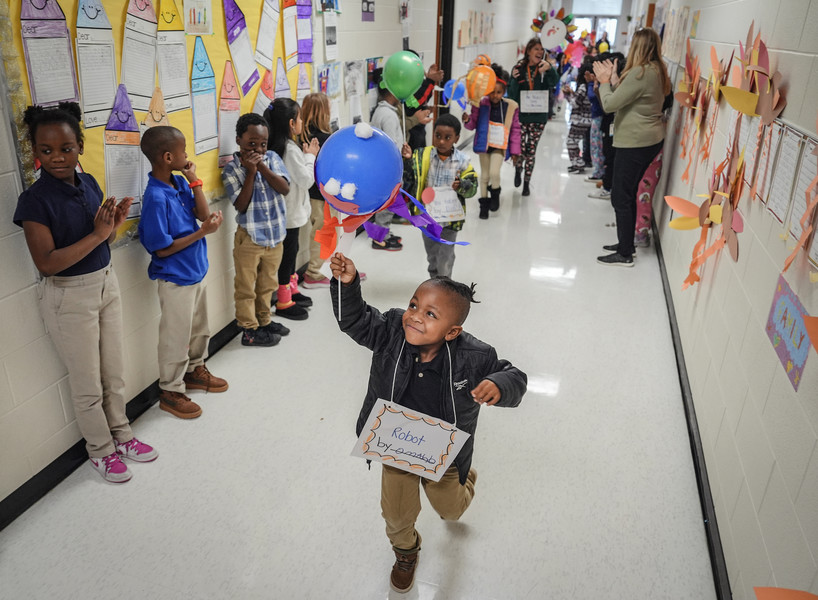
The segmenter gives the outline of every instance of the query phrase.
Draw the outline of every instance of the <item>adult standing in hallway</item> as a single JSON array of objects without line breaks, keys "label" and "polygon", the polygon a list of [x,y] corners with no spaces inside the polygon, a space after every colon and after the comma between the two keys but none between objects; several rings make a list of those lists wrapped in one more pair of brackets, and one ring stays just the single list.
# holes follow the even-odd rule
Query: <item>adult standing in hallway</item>
[{"label": "adult standing in hallway", "polygon": [[516,164],[514,186],[518,187],[523,183],[522,196],[530,195],[530,181],[534,166],[537,146],[549,117],[549,91],[553,91],[559,81],[559,75],[556,68],[556,62],[551,58],[545,58],[545,51],[538,37],[534,37],[527,43],[523,58],[512,68],[508,91],[508,97],[518,103],[520,107],[521,141],[521,154]]},{"label": "adult standing in hallway", "polygon": [[618,243],[602,247],[611,254],[598,257],[597,262],[607,265],[632,267],[633,263],[637,192],[640,181],[649,165],[662,149],[665,133],[665,127],[662,110],[665,97],[670,91],[671,85],[666,68],[661,58],[661,42],[657,33],[648,27],[635,32],[622,77],[617,82],[615,61],[594,62],[594,70],[599,82],[599,98],[605,112],[615,112],[613,145],[616,149],[611,197],[616,217]]}]

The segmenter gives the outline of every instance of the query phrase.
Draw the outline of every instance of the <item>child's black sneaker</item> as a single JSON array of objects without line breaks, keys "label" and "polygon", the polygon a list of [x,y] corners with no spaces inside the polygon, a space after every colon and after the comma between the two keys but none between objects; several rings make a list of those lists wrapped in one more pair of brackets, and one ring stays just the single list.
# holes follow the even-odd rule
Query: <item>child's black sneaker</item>
[{"label": "child's black sneaker", "polygon": [[281,336],[266,329],[260,327],[256,329],[244,329],[242,335],[241,344],[245,346],[253,346],[268,347],[273,346],[279,343]]},{"label": "child's black sneaker", "polygon": [[402,244],[396,236],[391,235],[382,242],[378,242],[372,239],[372,248],[378,250],[394,251],[398,251],[402,250]]},{"label": "child's black sneaker", "polygon": [[258,327],[260,329],[264,329],[271,333],[277,334],[282,337],[288,335],[291,330],[282,324],[272,321],[266,325]]}]

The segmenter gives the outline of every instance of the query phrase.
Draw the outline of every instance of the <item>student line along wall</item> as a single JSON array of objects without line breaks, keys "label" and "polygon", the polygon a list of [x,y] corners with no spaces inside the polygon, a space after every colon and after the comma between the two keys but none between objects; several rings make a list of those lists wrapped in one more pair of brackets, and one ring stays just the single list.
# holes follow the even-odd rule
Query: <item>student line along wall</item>
[{"label": "student line along wall", "polygon": [[[13,127],[30,99],[20,40],[20,0],[0,5],[0,47],[6,67],[2,72],[10,94],[0,93],[0,209],[0,254],[4,259],[0,265],[0,500],[4,499],[80,439],[72,411],[65,369],[55,352],[38,311],[36,287],[38,276],[29,255],[22,230],[11,222],[23,181],[17,162],[18,150]],[[148,254],[137,241],[124,238],[111,255],[122,289],[125,337],[127,397],[134,397],[158,378],[157,355],[159,308],[155,282],[147,279]],[[180,128],[187,136],[189,157],[196,163],[212,203],[211,209],[225,211],[225,221],[218,233],[208,236],[209,271],[206,279],[211,332],[219,331],[233,320],[233,234],[235,230],[234,208],[223,198],[218,168],[218,149],[195,155],[190,109],[169,113],[170,124]],[[360,3],[342,2],[336,25],[337,59],[341,62],[384,56],[402,49],[403,36],[397,1],[377,0],[374,21],[363,22]],[[410,47],[422,53],[427,67],[434,61],[437,28],[437,0],[412,0],[409,33]],[[221,90],[225,60],[231,57],[226,40],[222,0],[211,0],[214,34],[201,37],[214,71],[216,91]],[[103,127],[86,130],[86,150],[80,162],[105,187]],[[121,67],[122,33],[129,2],[103,0],[112,28],[118,75]],[[244,12],[251,48],[255,48],[263,0],[238,0],[237,6]],[[323,15],[312,11],[313,65],[329,63],[325,54]],[[73,46],[79,0],[60,0]],[[352,124],[348,102],[342,87],[337,103],[340,126]],[[240,99],[240,111],[252,110],[260,82]],[[189,35],[184,41],[188,70],[194,55],[195,39]],[[277,31],[274,61],[283,56],[282,24]],[[297,85],[297,68],[287,73],[294,97]],[[32,175],[30,158],[21,157],[26,175]],[[501,31],[504,40],[527,32]],[[146,116],[145,110],[134,110],[138,123]],[[368,121],[369,107],[364,99],[362,114]],[[493,3],[511,9],[511,0]],[[166,0],[162,0],[158,13],[163,13]],[[302,252],[307,246],[302,235]]]},{"label": "student line along wall", "polygon": [[[818,593],[818,353],[811,349],[796,391],[765,330],[780,274],[796,243],[784,223],[780,223],[761,199],[751,199],[747,184],[738,206],[744,230],[737,234],[738,260],[732,260],[728,247],[705,262],[700,270],[701,281],[683,290],[699,231],[671,229],[669,220],[681,216],[659,201],[654,209],[682,342],[733,598],[755,600],[754,586],[775,586]],[[691,32],[694,16],[699,16],[690,50],[699,59],[703,86],[711,73],[710,46],[725,63],[735,50],[733,65],[738,65],[739,40],[743,45],[752,22],[769,50],[771,69],[780,71],[787,104],[776,123],[793,128],[798,136],[816,137],[818,74],[818,1],[773,3],[757,0],[725,2],[663,2],[665,22],[686,13],[677,83],[684,75],[684,41]],[[666,193],[701,205],[713,168],[725,158],[735,111],[721,98],[710,159],[702,164],[696,159],[683,182],[690,156],[681,157],[684,132],[678,101],[674,109],[665,146]],[[818,316],[818,269],[801,250],[784,277],[810,316]],[[706,244],[716,242],[721,226],[713,227]],[[751,147],[757,131],[758,118],[749,136]],[[646,7],[644,1],[634,14],[637,18]],[[783,185],[789,186],[797,173],[793,172]],[[711,101],[708,117],[716,105]]]}]

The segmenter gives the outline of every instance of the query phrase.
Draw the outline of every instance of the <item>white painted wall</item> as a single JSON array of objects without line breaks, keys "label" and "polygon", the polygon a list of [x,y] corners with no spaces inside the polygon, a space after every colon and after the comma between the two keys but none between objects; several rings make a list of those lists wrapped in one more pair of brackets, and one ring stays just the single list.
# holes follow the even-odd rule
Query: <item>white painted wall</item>
[{"label": "white painted wall", "polygon": [[[667,226],[672,212],[660,201],[654,207],[678,319],[731,586],[736,599],[755,600],[753,586],[776,586],[818,592],[818,355],[811,351],[798,393],[794,392],[764,330],[778,276],[794,242],[780,239],[783,230],[761,204],[744,198],[739,206],[745,220],[745,231],[739,235],[740,257],[735,263],[726,251],[703,267],[701,283],[682,292],[681,288],[698,235],[696,231],[675,231]],[[818,1],[809,0],[775,3],[762,0],[672,0],[671,9],[690,5],[690,11],[702,10],[696,39],[691,41],[692,51],[699,56],[704,79],[709,75],[711,44],[724,59],[743,42],[752,21],[770,50],[772,64],[781,71],[788,104],[780,120],[815,136],[818,82]],[[707,191],[707,178],[713,163],[724,159],[729,108],[722,99],[712,159],[705,169],[701,165],[690,185],[680,182],[687,162],[679,159],[679,145],[665,146],[667,193],[699,202],[695,195]],[[802,252],[785,277],[811,315],[818,315],[818,286],[809,282],[809,268]],[[634,15],[645,9],[645,1],[634,0]]]}]

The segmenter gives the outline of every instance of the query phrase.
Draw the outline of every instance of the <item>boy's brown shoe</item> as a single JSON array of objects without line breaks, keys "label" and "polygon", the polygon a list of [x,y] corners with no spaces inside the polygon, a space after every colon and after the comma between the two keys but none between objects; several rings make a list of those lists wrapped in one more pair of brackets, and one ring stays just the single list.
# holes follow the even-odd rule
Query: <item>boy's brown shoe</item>
[{"label": "boy's brown shoe", "polygon": [[216,393],[223,392],[228,389],[228,383],[223,379],[215,376],[209,371],[205,365],[199,365],[191,372],[186,373],[183,379],[186,386],[187,390],[203,390]]},{"label": "boy's brown shoe", "polygon": [[391,588],[397,592],[402,593],[406,593],[413,587],[419,549],[411,553],[405,553],[394,549],[396,557],[396,561],[393,566],[391,573],[390,580]]},{"label": "boy's brown shoe", "polygon": [[192,419],[200,416],[202,412],[202,408],[183,393],[164,390],[160,391],[160,409],[164,410],[181,419]]}]

